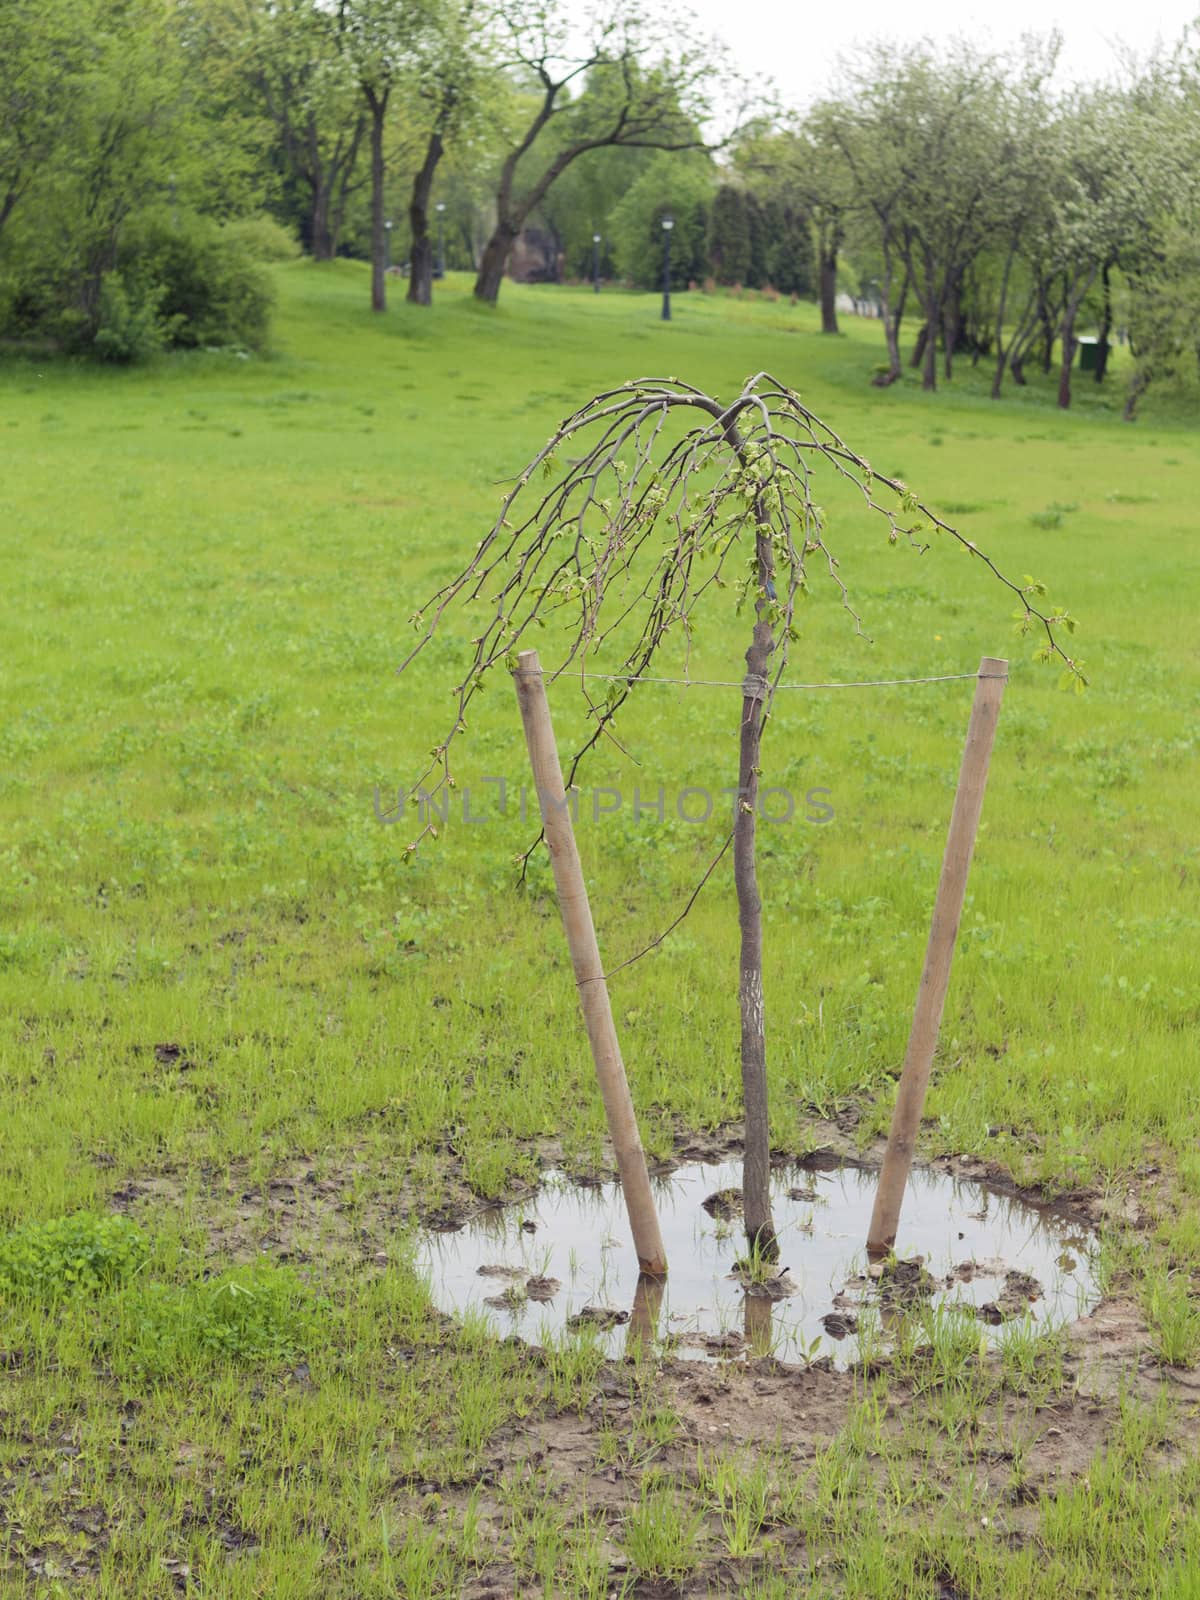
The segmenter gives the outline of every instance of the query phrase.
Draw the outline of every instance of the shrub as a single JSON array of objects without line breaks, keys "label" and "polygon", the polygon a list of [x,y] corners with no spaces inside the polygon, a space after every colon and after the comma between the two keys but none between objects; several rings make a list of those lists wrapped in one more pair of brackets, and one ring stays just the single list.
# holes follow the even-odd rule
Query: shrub
[{"label": "shrub", "polygon": [[79,1214],[23,1225],[0,1240],[0,1295],[51,1301],[74,1292],[95,1292],[123,1282],[140,1269],[149,1254],[145,1234],[133,1223],[120,1215]]},{"label": "shrub", "polygon": [[162,285],[137,284],[130,291],[119,272],[109,272],[102,279],[97,312],[97,323],[92,340],[94,350],[102,360],[122,364],[131,364],[146,360],[161,350],[167,342],[170,326],[160,315],[159,310],[165,291]]},{"label": "shrub", "polygon": [[166,218],[144,219],[123,244],[124,274],[130,286],[137,284],[143,293],[161,290],[160,312],[169,329],[169,341],[173,346],[190,347],[237,345],[260,350],[266,342],[274,292],[265,268],[235,231],[196,215],[171,223]]},{"label": "shrub", "polygon": [[290,230],[268,214],[254,216],[227,222],[221,228],[222,236],[239,247],[254,260],[267,263],[295,260],[302,254],[300,243]]},{"label": "shrub", "polygon": [[618,271],[644,289],[657,290],[662,287],[665,245],[661,219],[668,213],[675,219],[670,245],[672,288],[682,290],[690,280],[701,278],[706,270],[708,199],[713,184],[707,157],[701,159],[692,154],[670,155],[661,152],[646,164],[610,214],[608,234]]}]

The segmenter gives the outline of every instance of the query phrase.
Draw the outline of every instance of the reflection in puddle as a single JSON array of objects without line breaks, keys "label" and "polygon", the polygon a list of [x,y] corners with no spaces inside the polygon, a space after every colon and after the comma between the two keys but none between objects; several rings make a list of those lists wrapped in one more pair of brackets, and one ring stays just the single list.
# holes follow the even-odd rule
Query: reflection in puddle
[{"label": "reflection in puddle", "polygon": [[776,1170],[772,1178],[772,1202],[782,1252],[774,1281],[747,1285],[731,1274],[745,1247],[737,1203],[740,1163],[688,1163],[654,1184],[671,1274],[664,1284],[639,1279],[618,1185],[579,1186],[554,1171],[528,1201],[473,1218],[460,1230],[424,1235],[418,1257],[440,1309],[482,1311],[496,1331],[542,1344],[569,1328],[590,1327],[610,1357],[664,1340],[681,1356],[712,1359],[771,1354],[791,1362],[827,1356],[843,1366],[857,1359],[859,1319],[884,1327],[917,1305],[960,1304],[978,1317],[981,1335],[994,1340],[1005,1322],[1028,1315],[1043,1325],[1059,1326],[1088,1312],[1100,1298],[1093,1270],[1093,1239],[1055,1215],[932,1170],[913,1171],[903,1209],[899,1270],[881,1280],[871,1274],[864,1246],[877,1175],[857,1168]]}]

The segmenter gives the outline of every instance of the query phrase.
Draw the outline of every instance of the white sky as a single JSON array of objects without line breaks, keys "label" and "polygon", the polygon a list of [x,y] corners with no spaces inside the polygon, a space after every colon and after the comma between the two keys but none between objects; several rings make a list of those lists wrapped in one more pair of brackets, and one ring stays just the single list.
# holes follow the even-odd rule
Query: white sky
[{"label": "white sky", "polygon": [[723,38],[743,71],[773,79],[785,104],[804,106],[826,88],[838,55],[863,39],[886,38],[905,41],[961,35],[982,46],[1005,47],[1025,33],[1045,34],[1057,27],[1064,39],[1060,76],[1063,81],[1094,81],[1112,76],[1118,67],[1115,46],[1122,44],[1145,56],[1159,40],[1174,45],[1188,24],[1200,18],[1200,0],[1147,0],[1143,5],[1125,0],[1000,0],[992,7],[936,0],[906,9],[891,0],[751,0],[743,11],[737,0],[684,0],[706,30]]}]

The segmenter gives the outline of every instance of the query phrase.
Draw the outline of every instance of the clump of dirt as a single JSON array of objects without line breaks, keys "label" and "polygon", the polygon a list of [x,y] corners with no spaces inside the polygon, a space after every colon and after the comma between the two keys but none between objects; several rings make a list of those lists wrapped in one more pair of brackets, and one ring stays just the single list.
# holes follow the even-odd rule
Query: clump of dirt
[{"label": "clump of dirt", "polygon": [[743,1194],[740,1188],[727,1188],[712,1193],[701,1202],[702,1209],[715,1219],[723,1221],[734,1221],[743,1215]]},{"label": "clump of dirt", "polygon": [[876,1269],[870,1269],[868,1276],[876,1278],[880,1303],[886,1310],[909,1310],[920,1303],[930,1300],[936,1287],[935,1280],[925,1267],[921,1256],[905,1260],[891,1258]]},{"label": "clump of dirt", "polygon": [[1009,1271],[1005,1273],[1002,1294],[994,1301],[987,1301],[979,1307],[977,1313],[980,1320],[994,1326],[1025,1315],[1033,1303],[1042,1297],[1042,1285],[1031,1275],[1017,1271]]},{"label": "clump of dirt", "polygon": [[630,1312],[606,1306],[586,1305],[578,1312],[568,1318],[567,1326],[576,1331],[588,1327],[606,1331],[630,1323]]},{"label": "clump of dirt", "polygon": [[792,1277],[788,1268],[784,1267],[771,1274],[763,1276],[760,1268],[754,1262],[738,1262],[729,1275],[740,1283],[747,1297],[776,1301],[783,1300],[797,1293],[801,1287]]}]

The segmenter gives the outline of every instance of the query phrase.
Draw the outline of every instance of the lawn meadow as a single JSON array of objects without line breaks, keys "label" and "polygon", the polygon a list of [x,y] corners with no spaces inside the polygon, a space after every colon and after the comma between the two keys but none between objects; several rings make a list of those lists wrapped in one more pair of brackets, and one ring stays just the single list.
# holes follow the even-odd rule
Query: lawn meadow
[{"label": "lawn meadow", "polygon": [[[883,345],[875,322],[827,338],[811,305],[689,293],[664,325],[652,296],[506,285],[499,308],[480,308],[452,275],[433,308],[370,316],[365,268],[283,265],[271,355],[176,355],[132,372],[16,357],[0,362],[0,1167],[0,1594],[114,1596],[795,1595],[873,1597],[1200,1596],[1194,1364],[1200,1361],[1199,845],[1196,834],[1200,454],[1186,401],[1150,398],[1136,426],[1083,376],[1068,414],[1041,378],[994,404],[968,362],[939,394],[869,385]],[[787,677],[814,683],[971,673],[985,653],[1012,660],[924,1130],[923,1158],[968,1156],[1104,1221],[1104,1281],[1126,1333],[1098,1378],[1068,1334],[1013,1332],[995,1356],[957,1328],[927,1328],[880,1367],[851,1374],[602,1362],[585,1337],[534,1353],[438,1315],[411,1260],[417,1223],[522,1192],[551,1159],[582,1175],[605,1168],[604,1124],[545,860],[515,884],[530,827],[484,778],[526,778],[516,696],[499,681],[481,699],[456,762],[488,825],[451,820],[406,861],[416,818],[380,823],[448,729],[472,630],[459,615],[401,677],[415,610],[468,561],[512,479],[564,415],[600,388],[642,375],[674,375],[726,398],[766,367],[882,471],[899,477],[1017,578],[1033,573],[1077,618],[1089,689],[1069,694],[1014,631],[1012,598],[947,540],[918,555],[846,508],[832,534],[867,637],[858,637],[830,587],[816,584]],[[798,1157],[838,1130],[863,1152],[885,1131],[917,985],[973,684],[781,693],[764,742],[764,784],[824,792],[833,819],[762,826],[766,1004],[774,1145]],[[675,795],[736,782],[737,691],[645,685],[586,779],[627,796],[619,813],[578,827],[601,949],[610,967],[644,947],[680,910],[727,828],[678,820]],[[652,1157],[738,1131],[737,934],[731,874],[722,867],[671,939],[611,984],[633,1094]],[[738,679],[749,628],[717,594],[690,664],[697,678]],[[562,746],[585,727],[578,692],[565,679],[549,691]],[[633,817],[634,783],[666,813]]]}]

